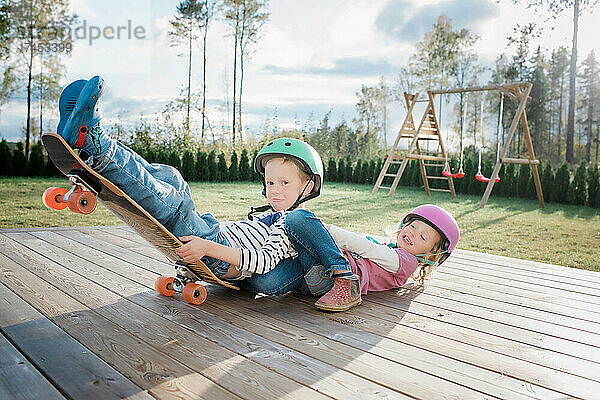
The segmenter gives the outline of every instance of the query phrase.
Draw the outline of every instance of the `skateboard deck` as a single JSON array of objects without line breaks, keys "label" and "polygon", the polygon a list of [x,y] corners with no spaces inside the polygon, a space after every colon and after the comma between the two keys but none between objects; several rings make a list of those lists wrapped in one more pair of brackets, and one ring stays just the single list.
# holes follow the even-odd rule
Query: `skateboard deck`
[{"label": "skateboard deck", "polygon": [[[206,297],[206,288],[193,282],[201,280],[239,290],[237,286],[219,279],[212,272],[204,263],[184,263],[174,250],[183,244],[157,220],[114,184],[90,168],[66,142],[61,136],[53,133],[42,134],[42,141],[47,152],[54,164],[64,175],[68,177],[73,187],[70,192],[57,196],[56,201],[60,203],[69,203],[69,209],[83,213],[89,213],[76,210],[77,206],[72,206],[73,201],[69,201],[69,196],[73,199],[74,195],[81,196],[80,203],[89,208],[91,202],[95,202],[95,198],[99,199],[102,204],[174,263],[177,276],[172,278],[158,277],[155,287],[160,293],[169,296],[177,292],[182,292],[186,300],[195,304],[200,304]],[[54,209],[51,205],[46,204],[46,194],[44,194],[44,203]]]}]

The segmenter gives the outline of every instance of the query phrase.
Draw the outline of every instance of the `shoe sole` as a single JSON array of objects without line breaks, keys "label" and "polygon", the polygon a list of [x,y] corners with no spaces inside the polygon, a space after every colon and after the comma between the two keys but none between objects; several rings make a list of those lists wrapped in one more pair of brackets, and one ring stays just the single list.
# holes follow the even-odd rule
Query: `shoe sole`
[{"label": "shoe sole", "polygon": [[60,114],[59,122],[56,129],[56,133],[62,136],[64,126],[70,117],[76,104],[78,98],[85,85],[88,81],[83,79],[81,79],[71,83],[63,89],[59,98],[59,116]]},{"label": "shoe sole", "polygon": [[78,148],[82,147],[87,133],[89,129],[87,125],[81,124],[81,121],[90,120],[91,123],[90,114],[93,115],[97,103],[104,91],[104,82],[102,78],[98,77],[93,77],[84,86],[74,107],[71,115],[65,124],[64,131],[68,133],[68,137],[72,135],[72,131],[76,128],[75,140],[73,147]]},{"label": "shoe sole", "polygon": [[362,303],[362,299],[360,298],[350,303],[346,304],[342,306],[327,305],[323,304],[315,303],[315,307],[320,310],[327,311],[340,312],[349,310],[349,309],[359,305]]}]

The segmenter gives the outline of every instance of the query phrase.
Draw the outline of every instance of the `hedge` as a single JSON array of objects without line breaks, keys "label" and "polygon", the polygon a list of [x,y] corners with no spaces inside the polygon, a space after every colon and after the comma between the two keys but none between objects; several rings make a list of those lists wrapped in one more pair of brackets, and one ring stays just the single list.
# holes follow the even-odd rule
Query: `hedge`
[{"label": "hedge", "polygon": [[[151,162],[158,162],[174,166],[179,169],[186,180],[212,182],[243,181],[259,181],[260,177],[254,171],[246,149],[243,149],[240,156],[235,151],[230,154],[227,164],[225,152],[220,152],[218,158],[214,150],[209,153],[198,150],[195,155],[190,151],[185,151],[181,157],[177,152],[160,149],[134,149]],[[549,163],[539,168],[544,197],[545,201],[565,204],[584,205],[595,208],[600,208],[600,173],[598,165],[581,162],[572,178],[568,165],[564,163],[555,171]],[[0,176],[61,176],[47,157],[42,144],[38,142],[32,145],[29,162],[25,157],[23,144],[19,142],[11,152],[6,140],[1,140],[0,145]],[[370,160],[359,159],[355,162],[348,156],[337,159],[331,158],[326,162],[325,182],[343,182],[373,185],[379,175],[384,159]],[[535,186],[529,165],[505,164],[500,171],[501,181],[494,186],[494,195],[512,198],[536,198]],[[480,195],[484,192],[486,184],[476,180],[477,164],[475,157],[465,156],[463,167],[466,176],[461,179],[454,179],[454,186],[457,193]],[[403,186],[423,187],[422,178],[418,161],[413,160],[408,163],[399,184]],[[491,175],[495,160],[488,159],[483,162],[482,173],[486,176]],[[447,184],[442,180],[430,181],[431,187],[447,188]],[[452,172],[457,171],[459,167],[457,159],[451,159],[449,163]],[[401,165],[393,163],[387,173],[395,174]],[[383,183],[384,187],[390,185],[393,178],[387,176]],[[257,151],[253,151],[252,162],[257,155]],[[433,175],[433,170],[429,168],[428,173]]]}]

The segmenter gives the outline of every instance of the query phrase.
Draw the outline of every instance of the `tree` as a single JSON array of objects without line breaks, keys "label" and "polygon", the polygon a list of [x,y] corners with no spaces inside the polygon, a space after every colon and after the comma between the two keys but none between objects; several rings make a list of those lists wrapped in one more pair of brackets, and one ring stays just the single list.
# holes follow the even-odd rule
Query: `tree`
[{"label": "tree", "polygon": [[578,167],[575,174],[573,181],[573,196],[572,200],[573,204],[580,205],[587,205],[587,169],[586,164],[583,160]]},{"label": "tree", "polygon": [[238,136],[241,143],[242,139],[242,97],[243,93],[244,63],[245,59],[250,57],[253,45],[257,43],[260,29],[268,19],[269,15],[268,9],[268,0],[237,0],[241,2],[241,24],[239,32],[240,75],[239,90],[238,117]]},{"label": "tree", "polygon": [[535,7],[537,8],[544,7],[550,10],[555,17],[567,9],[572,8],[573,14],[573,30],[570,65],[569,86],[569,96],[567,126],[566,149],[566,158],[567,162],[572,162],[574,157],[573,150],[574,135],[576,87],[577,63],[577,50],[578,20],[584,11],[591,10],[597,5],[599,0],[513,0],[514,4],[523,1],[527,2],[527,7]]},{"label": "tree", "polygon": [[468,30],[464,29],[461,31],[453,31],[452,26],[452,20],[445,15],[440,15],[430,32],[426,33],[423,39],[416,44],[416,50],[414,70],[422,87],[428,89],[433,88],[433,86],[447,86],[451,75],[455,74],[458,62],[459,42],[461,38],[468,35]]},{"label": "tree", "polygon": [[[529,67],[530,61],[531,43],[535,38],[539,37],[541,33],[534,23],[529,23],[525,25],[517,24],[513,29],[513,33],[507,37],[508,47],[514,48],[515,52],[512,57],[512,63],[511,67],[514,80],[522,81],[526,81],[530,79],[532,74],[531,70],[536,68],[535,61],[533,69]],[[516,145],[516,150],[514,151],[518,156],[521,152],[522,132],[522,127],[519,127],[517,134],[517,140],[512,142],[511,147]],[[511,112],[513,107],[516,109],[516,105],[510,104]],[[533,78],[539,78],[534,73]]]},{"label": "tree", "polygon": [[18,142],[13,150],[12,154],[13,168],[13,176],[28,176],[28,161],[25,155],[24,151],[23,142]]},{"label": "tree", "polygon": [[[27,91],[27,115],[25,133],[26,138],[25,147],[25,157],[29,158],[31,129],[31,108],[32,92],[34,88],[34,58],[37,54],[41,57],[42,53],[55,44],[67,50],[60,54],[70,55],[72,46],[71,37],[65,33],[70,26],[77,21],[77,15],[68,13],[69,0],[39,0],[34,2],[29,0],[14,0],[4,4],[9,4],[9,14],[11,23],[10,30],[11,41],[14,52],[20,55],[15,60],[15,77],[25,77],[17,81],[21,86],[25,84]],[[60,66],[59,56],[54,62]]]},{"label": "tree", "polygon": [[545,70],[545,62],[539,46],[534,61],[534,68],[532,68],[528,81],[533,84],[530,94],[531,99],[527,108],[527,114],[533,145],[539,155],[544,155],[546,146],[542,138],[543,133],[548,132],[548,108],[550,85],[546,77]]},{"label": "tree", "polygon": [[227,166],[225,158],[225,153],[221,152],[218,157],[216,173],[216,181],[219,182],[225,182],[229,180],[228,177],[228,173]]},{"label": "tree", "polygon": [[44,172],[45,163],[44,156],[44,148],[42,143],[39,141],[34,143],[31,147],[31,152],[28,167],[27,176],[42,176]]},{"label": "tree", "polygon": [[594,51],[592,50],[582,64],[584,71],[580,76],[581,80],[583,97],[581,102],[585,117],[583,120],[584,130],[586,133],[587,138],[585,148],[585,159],[588,163],[590,160],[591,147],[593,139],[593,123],[596,117],[598,110],[595,109],[595,105],[600,101],[600,87],[599,64],[595,57]]},{"label": "tree", "polygon": [[234,39],[233,73],[233,96],[232,105],[233,109],[232,128],[232,143],[235,143],[236,137],[236,110],[237,102],[236,104],[237,86],[237,66],[238,44],[240,32],[240,11],[242,0],[224,0],[223,3],[225,19],[233,33]]},{"label": "tree", "polygon": [[587,205],[591,207],[595,207],[600,200],[600,179],[598,165],[594,163],[591,166],[588,171],[587,180],[587,198],[588,202]]},{"label": "tree", "polygon": [[209,181],[208,162],[207,155],[204,151],[198,150],[196,154],[196,172],[198,181]]},{"label": "tree", "polygon": [[228,171],[228,180],[231,181],[239,181],[240,179],[239,169],[238,158],[237,154],[234,149],[230,158],[230,163]]},{"label": "tree", "polygon": [[201,110],[202,114],[201,137],[201,143],[204,144],[205,127],[206,117],[206,71],[207,59],[206,55],[207,45],[207,38],[208,28],[215,12],[217,1],[215,0],[203,0],[202,2],[203,6],[201,15],[203,20],[201,26],[203,56],[203,68],[202,72],[203,76],[202,93],[202,108]]},{"label": "tree", "polygon": [[361,154],[365,156],[371,156],[376,153],[378,146],[378,138],[379,134],[382,130],[383,116],[383,112],[379,98],[378,89],[375,87],[370,87],[362,85],[360,92],[355,92],[358,99],[356,106],[358,117],[355,121],[357,127],[357,131],[355,137],[356,142],[354,147],[361,150]]},{"label": "tree", "polygon": [[190,135],[190,117],[191,95],[192,62],[193,44],[194,40],[197,39],[197,28],[202,26],[204,19],[203,14],[204,4],[196,0],[183,0],[177,5],[175,19],[170,21],[172,30],[169,33],[172,46],[177,46],[185,43],[188,48],[188,79],[187,86],[186,115],[184,126],[187,137]]},{"label": "tree", "polygon": [[183,177],[186,181],[196,181],[197,177],[196,173],[197,171],[194,159],[194,155],[190,150],[186,150],[183,155],[181,163],[181,173]]},{"label": "tree", "polygon": [[251,168],[249,164],[248,151],[244,148],[241,153],[241,154],[239,162],[239,172],[240,180],[243,181],[247,181],[251,180],[252,174]]},{"label": "tree", "polygon": [[208,181],[213,182],[218,181],[218,171],[216,159],[216,154],[214,150],[208,154],[207,163],[207,167],[208,173],[207,178]]},{"label": "tree", "polygon": [[2,139],[0,143],[0,175],[5,176],[11,176],[13,173],[13,165],[12,154],[6,140]]},{"label": "tree", "polygon": [[[563,123],[563,113],[564,77],[569,65],[567,48],[561,46],[552,52],[550,64],[549,78],[551,87],[551,92],[549,97],[550,101],[550,129],[552,129],[553,121],[556,121],[556,126],[555,130],[556,138],[557,161],[561,156],[561,135]],[[549,142],[552,135],[550,131],[549,138]],[[558,114],[557,118],[554,114]]]},{"label": "tree", "polygon": [[571,191],[570,186],[570,174],[569,169],[567,163],[563,163],[556,173],[555,178],[555,184],[553,188],[553,201],[560,203],[567,204],[569,199],[569,194]]}]

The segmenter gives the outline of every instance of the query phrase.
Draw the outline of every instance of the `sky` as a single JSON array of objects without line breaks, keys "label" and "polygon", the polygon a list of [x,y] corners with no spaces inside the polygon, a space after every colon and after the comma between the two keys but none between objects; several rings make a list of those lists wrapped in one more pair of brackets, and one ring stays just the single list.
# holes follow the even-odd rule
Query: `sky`
[{"label": "sky", "polygon": [[[389,84],[393,83],[399,69],[415,51],[415,45],[431,27],[441,13],[452,19],[454,29],[467,28],[481,37],[476,47],[480,62],[491,66],[499,54],[507,52],[506,39],[516,25],[537,21],[547,28],[537,44],[549,51],[561,45],[570,47],[572,32],[571,13],[567,11],[552,20],[545,12],[514,4],[509,0],[271,0],[269,21],[263,26],[260,39],[245,64],[243,108],[244,130],[257,134],[263,130],[266,120],[280,128],[316,126],[327,112],[331,112],[331,122],[355,118],[356,92],[364,85],[376,85],[382,76]],[[63,83],[100,74],[108,84],[101,103],[106,124],[118,123],[130,128],[142,119],[153,120],[169,101],[177,97],[187,84],[187,60],[185,48],[169,46],[168,32],[178,1],[150,0],[105,0],[101,2],[88,0],[71,0],[71,11],[79,15],[78,34],[70,57],[62,57],[67,72]],[[207,56],[207,98],[209,123],[216,129],[231,126],[227,108],[232,96],[233,42],[223,21],[215,20],[209,29]],[[10,141],[21,140],[26,119],[26,94],[21,90],[0,112],[0,136]],[[580,17],[579,50],[580,62],[592,50],[600,57],[598,9]],[[197,91],[201,89],[201,48],[194,49],[192,90]],[[399,104],[392,104],[389,110],[391,131],[397,130],[405,114]],[[59,116],[53,110],[44,120],[45,131],[54,131]],[[94,29],[106,30],[112,38],[91,38]],[[39,115],[39,104],[33,103],[33,115]],[[197,131],[200,125],[197,117],[191,127]],[[115,37],[120,25],[120,38]]]}]

